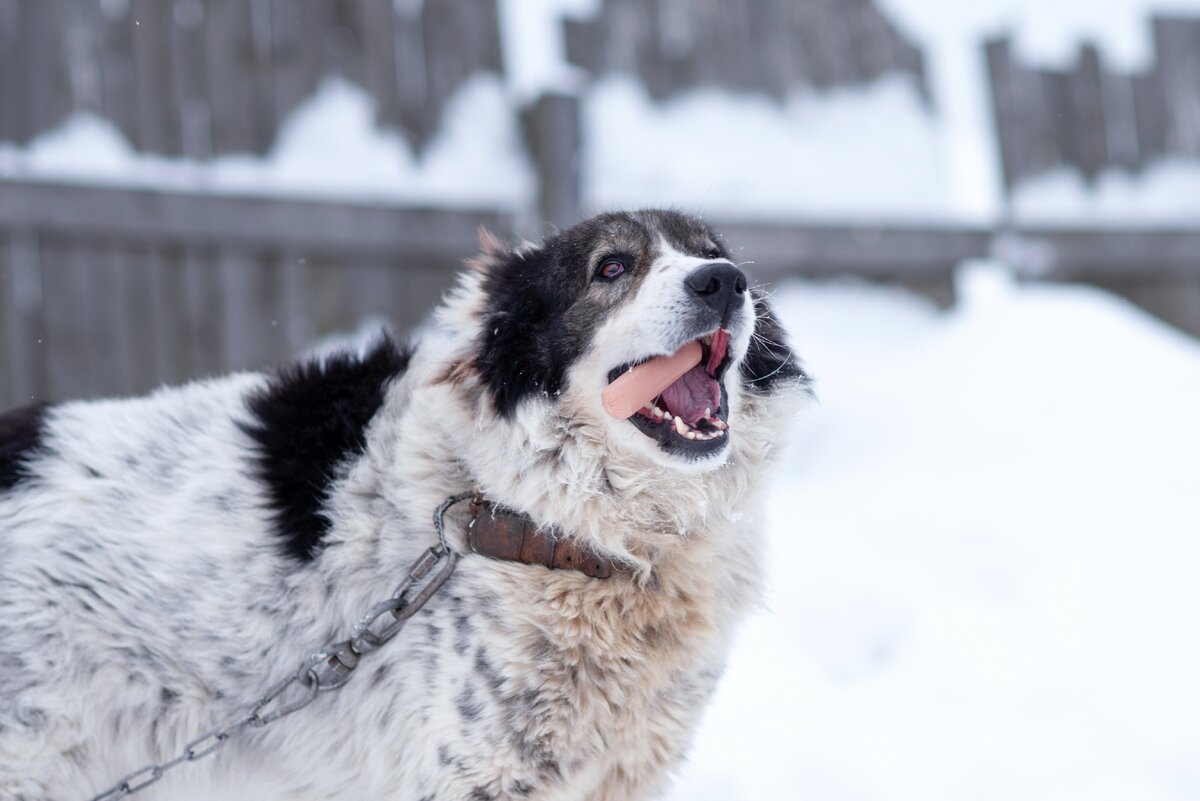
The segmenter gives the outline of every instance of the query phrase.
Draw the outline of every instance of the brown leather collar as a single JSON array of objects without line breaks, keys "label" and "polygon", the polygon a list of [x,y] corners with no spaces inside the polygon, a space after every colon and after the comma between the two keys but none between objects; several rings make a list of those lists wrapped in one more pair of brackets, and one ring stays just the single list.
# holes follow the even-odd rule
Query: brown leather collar
[{"label": "brown leather collar", "polygon": [[565,536],[556,528],[539,529],[528,516],[478,498],[472,500],[468,542],[472,552],[496,559],[543,566],[552,569],[572,569],[594,578],[608,578],[614,573],[614,565],[611,560],[595,554],[572,539]]}]

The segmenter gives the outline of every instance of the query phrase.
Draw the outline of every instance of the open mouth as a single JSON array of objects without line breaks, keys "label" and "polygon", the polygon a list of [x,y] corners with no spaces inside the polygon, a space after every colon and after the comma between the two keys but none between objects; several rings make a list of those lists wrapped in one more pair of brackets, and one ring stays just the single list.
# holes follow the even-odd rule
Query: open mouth
[{"label": "open mouth", "polygon": [[[715,453],[725,447],[729,439],[728,406],[723,380],[730,363],[728,348],[730,333],[727,329],[719,329],[695,341],[701,350],[699,362],[685,371],[628,418],[639,431],[655,440],[664,451],[695,458]],[[652,359],[621,365],[608,375],[609,383]],[[685,348],[695,348],[689,343]]]}]

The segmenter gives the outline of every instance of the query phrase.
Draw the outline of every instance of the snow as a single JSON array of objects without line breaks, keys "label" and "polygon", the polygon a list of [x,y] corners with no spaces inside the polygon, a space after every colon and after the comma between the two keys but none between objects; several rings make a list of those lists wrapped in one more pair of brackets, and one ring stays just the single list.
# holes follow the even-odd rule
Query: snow
[{"label": "snow", "polygon": [[61,127],[40,136],[24,149],[0,143],[0,175],[22,178],[71,180],[125,185],[226,192],[329,198],[375,202],[417,202],[456,207],[490,206],[515,210],[527,207],[534,194],[534,180],[504,88],[494,76],[478,75],[466,82],[447,103],[439,132],[418,159],[401,135],[376,125],[374,102],[363,89],[338,77],[325,78],[313,97],[296,108],[282,124],[276,141],[265,159],[243,154],[222,156],[207,162],[137,153],[110,122],[88,114],[75,114]]},{"label": "snow", "polygon": [[510,91],[524,103],[531,103],[545,92],[562,92],[574,94],[583,88],[587,78],[587,74],[567,61],[565,44],[560,22],[566,18],[594,17],[600,7],[600,0],[499,0],[498,9],[505,73]]},{"label": "snow", "polygon": [[1088,186],[1078,172],[1062,169],[1044,174],[1019,185],[1012,198],[1013,221],[1078,225],[1163,225],[1200,226],[1200,160],[1163,159],[1138,174],[1112,169],[1102,172],[1092,186]]},{"label": "snow", "polygon": [[673,206],[681,204],[724,219],[862,218],[883,216],[889,219],[943,219],[957,216],[942,173],[939,138],[913,84],[904,76],[892,76],[865,87],[814,94],[795,94],[783,105],[764,97],[732,95],[720,90],[698,90],[656,105],[636,82],[625,78],[609,78],[595,85],[584,102],[584,205],[597,209],[648,205]]},{"label": "snow", "polygon": [[1098,289],[1019,285],[1001,268],[978,263],[961,272],[957,307],[942,312],[901,291],[854,284],[789,283],[773,299],[816,381],[821,404],[807,408],[767,508],[771,581],[767,609],[743,632],[674,799],[951,800],[965,799],[1193,799],[1200,796],[1200,637],[1195,622],[1200,606],[1200,530],[1194,484],[1200,460],[1200,345]]}]

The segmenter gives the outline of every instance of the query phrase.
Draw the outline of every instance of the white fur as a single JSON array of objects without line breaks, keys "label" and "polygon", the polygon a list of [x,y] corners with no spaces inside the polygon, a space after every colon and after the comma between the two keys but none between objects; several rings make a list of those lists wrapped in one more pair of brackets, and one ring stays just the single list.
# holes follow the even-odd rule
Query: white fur
[{"label": "white fur", "polygon": [[[495,415],[476,377],[444,381],[447,368],[470,354],[479,334],[480,277],[465,275],[368,429],[367,450],[340,474],[327,507],[333,525],[327,547],[312,564],[295,565],[279,555],[264,491],[251,473],[252,446],[237,422],[246,420],[245,397],[266,378],[243,374],[119,402],[69,403],[50,410],[46,453],[30,466],[36,477],[0,496],[0,801],[87,800],[129,770],[176,755],[198,733],[241,715],[268,685],[290,672],[314,648],[342,636],[365,608],[389,595],[409,564],[434,541],[431,512],[448,495],[476,486],[492,499],[559,526],[636,569],[605,580],[465,555],[448,585],[382,650],[364,658],[352,682],[288,719],[239,735],[213,758],[173,770],[139,799],[543,799],[551,801],[652,798],[661,791],[686,749],[723,666],[734,625],[754,602],[761,581],[757,510],[771,458],[798,392],[752,395],[730,378],[730,447],[701,471],[660,455],[645,437],[602,413],[598,389],[614,364],[679,346],[671,326],[682,276],[698,261],[666,249],[636,299],[612,317],[570,373],[560,397],[529,399],[510,420]],[[739,360],[749,344],[750,307],[730,349]],[[463,550],[464,509],[449,515],[452,544]],[[646,353],[609,343],[641,343]]]}]

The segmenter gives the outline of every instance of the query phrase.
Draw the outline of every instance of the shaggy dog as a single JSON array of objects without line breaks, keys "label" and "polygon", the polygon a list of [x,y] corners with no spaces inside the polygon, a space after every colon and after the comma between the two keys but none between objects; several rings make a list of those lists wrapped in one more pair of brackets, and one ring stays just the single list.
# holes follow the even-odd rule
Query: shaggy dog
[{"label": "shaggy dog", "polygon": [[[173,768],[137,796],[148,799],[473,799],[637,799],[657,797],[682,759],[722,670],[735,626],[756,601],[761,581],[758,508],[783,427],[808,385],[766,303],[752,292],[719,238],[700,221],[671,211],[602,214],[536,245],[505,248],[490,236],[415,347],[403,350],[383,341],[362,355],[336,355],[269,374],[242,374],[161,391],[140,399],[27,407],[0,417],[0,800],[86,801],[139,767],[172,759],[197,735],[245,715],[264,691],[391,594],[414,561],[437,541],[432,513],[447,497],[470,489],[616,566],[608,578],[470,553],[467,503],[453,507],[445,516],[448,546],[462,555],[452,576],[392,641],[365,656],[346,685],[271,726],[244,726],[202,761]],[[626,420],[605,414],[600,393],[625,369],[698,340],[712,362]],[[718,330],[730,332],[726,354],[711,355]]]}]

